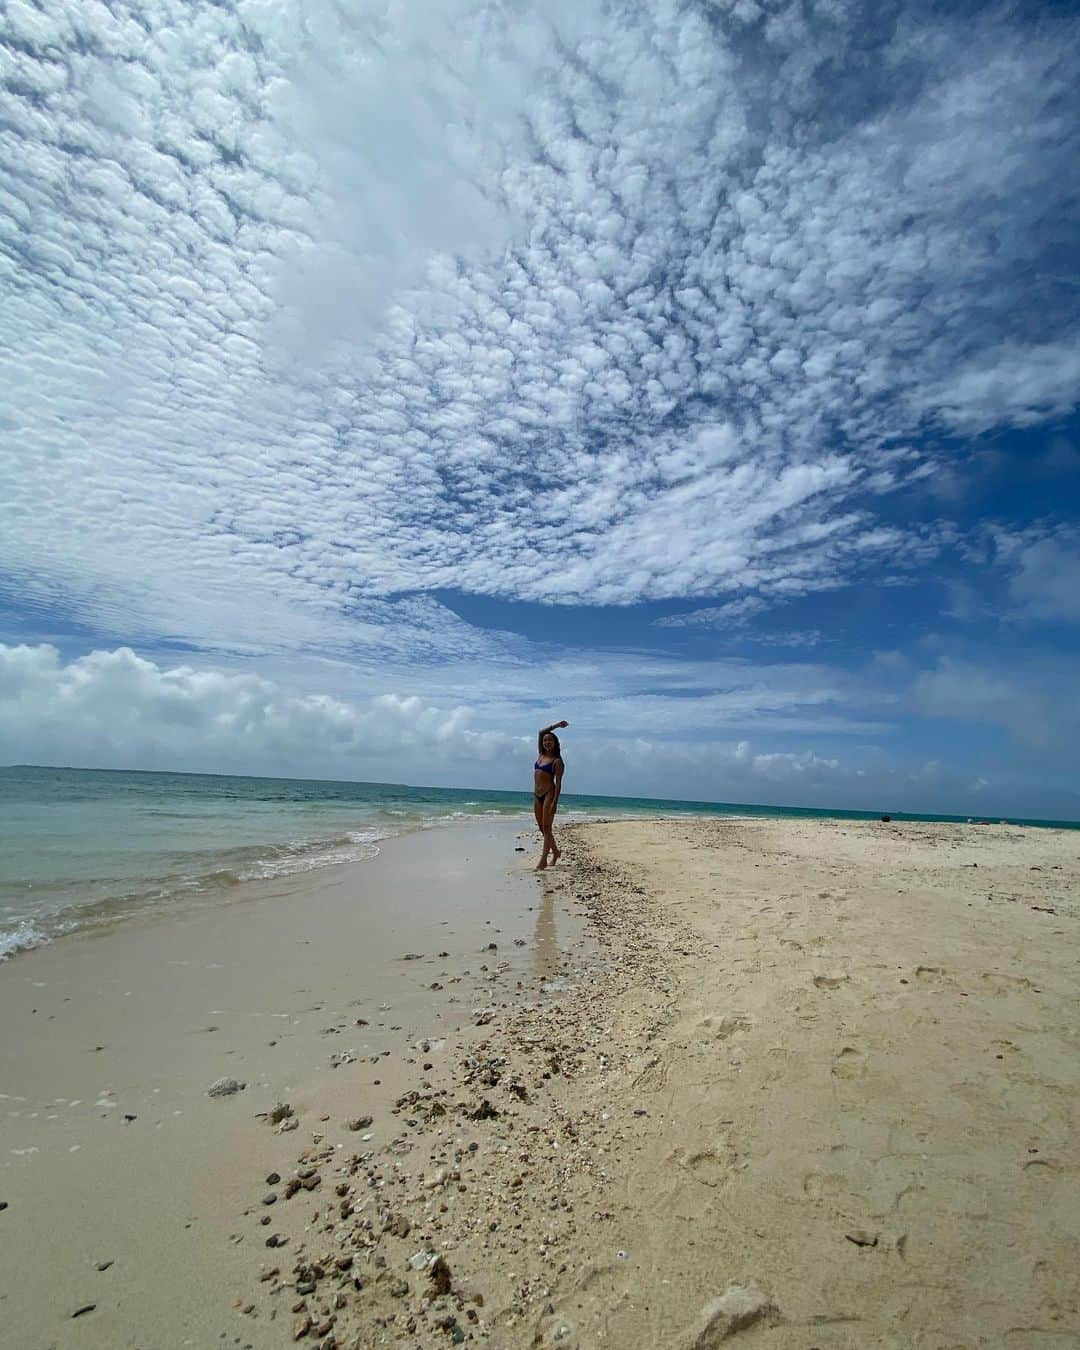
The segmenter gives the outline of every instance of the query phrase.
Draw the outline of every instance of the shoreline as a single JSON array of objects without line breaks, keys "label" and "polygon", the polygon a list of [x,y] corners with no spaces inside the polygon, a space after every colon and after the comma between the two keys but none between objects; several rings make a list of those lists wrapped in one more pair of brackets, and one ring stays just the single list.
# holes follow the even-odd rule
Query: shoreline
[{"label": "shoreline", "polygon": [[[546,906],[515,848],[520,825],[469,822],[468,828],[422,831],[389,841],[378,859],[307,875],[302,886],[259,883],[222,906],[194,906],[123,922],[33,949],[0,969],[0,1203],[0,1224],[10,1256],[0,1274],[0,1326],[26,1346],[207,1345],[232,1325],[234,1290],[245,1286],[256,1257],[241,1220],[253,1159],[267,1158],[265,1176],[282,1141],[264,1117],[279,1102],[291,1103],[289,1142],[322,1133],[330,1100],[337,1120],[374,1116],[368,1136],[381,1143],[394,1099],[416,1064],[439,1059],[469,1040],[473,1008],[513,998],[518,980],[532,984],[558,975],[568,945],[584,941],[577,916]],[[211,1099],[206,1089],[223,1077],[247,1083],[242,1092]]]},{"label": "shoreline", "polygon": [[[234,1343],[259,1349],[298,1343],[334,1350],[457,1344],[711,1350],[729,1336],[784,1350],[900,1350],[1007,1345],[1012,1350],[1066,1350],[1080,1340],[1080,1089],[1076,1088],[1080,843],[1070,831],[817,819],[684,817],[564,826],[565,859],[545,875],[524,871],[509,827],[457,882],[472,899],[454,918],[457,968],[422,945],[399,951],[386,980],[412,982],[449,1029],[440,1048],[395,1006],[368,1020],[369,1054],[330,1068],[330,1056],[352,1047],[353,1008],[325,965],[299,969],[264,955],[264,980],[295,974],[298,1026],[289,1033],[298,1070],[219,1102],[200,1095],[163,1157],[160,1131],[140,1158],[158,1189],[130,1207],[144,1265],[97,1270],[99,1251],[50,1251],[35,1233],[34,1213],[67,1214],[79,1192],[62,1174],[0,1215],[2,1230],[24,1240],[0,1294],[0,1319],[28,1345],[89,1346]],[[113,1131],[90,1199],[131,1170],[138,1119]],[[166,1219],[204,1280],[195,1310],[159,1235]],[[341,910],[328,908],[324,951],[340,950],[348,936]],[[280,1099],[294,1112],[273,1126],[253,1116]],[[444,861],[434,850],[413,872],[437,879]],[[14,1172],[2,1153],[0,1201]],[[173,1083],[193,1068],[182,1060],[168,1069]],[[481,938],[502,927],[494,954]],[[189,1027],[176,1044],[208,1039]],[[97,1307],[72,1319],[79,1298]]]},{"label": "shoreline", "polygon": [[[242,871],[232,871],[232,857],[238,848],[225,849],[217,868],[187,876],[145,876],[142,880],[151,890],[99,896],[44,913],[0,914],[0,967],[27,952],[85,934],[111,930],[118,923],[170,917],[198,908],[221,906],[274,887],[302,887],[311,876],[372,861],[387,842],[434,830],[457,829],[461,826],[503,825],[531,829],[527,795],[522,792],[522,806],[477,813],[441,813],[403,823],[392,818],[340,825],[344,833],[251,845],[239,850],[251,856],[285,848],[284,856],[245,858]],[[820,807],[758,806],[746,803],[652,801],[644,798],[594,798],[580,793],[584,802],[642,802],[606,813],[606,807],[574,810],[574,794],[566,794],[563,827],[626,821],[816,821],[977,826],[998,829],[1076,830],[1080,834],[1080,822],[1009,818],[982,819],[906,813],[887,814]],[[147,774],[148,778],[203,778],[228,775]],[[126,769],[94,769],[93,774],[136,776]],[[83,884],[72,878],[65,885],[77,892]],[[35,887],[27,882],[23,894],[30,898]],[[454,788],[455,795],[481,790]],[[166,894],[152,887],[170,883]],[[488,792],[492,799],[513,794]],[[480,801],[465,801],[462,805],[479,806]],[[684,810],[655,810],[666,805]],[[391,809],[390,818],[406,813]],[[384,784],[355,784],[367,788]]]}]

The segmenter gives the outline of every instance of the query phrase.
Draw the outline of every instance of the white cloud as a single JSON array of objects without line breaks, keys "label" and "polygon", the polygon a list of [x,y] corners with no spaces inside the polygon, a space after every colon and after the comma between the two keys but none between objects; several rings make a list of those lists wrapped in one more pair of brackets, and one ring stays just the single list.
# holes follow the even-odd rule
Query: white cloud
[{"label": "white cloud", "polygon": [[1012,617],[1027,621],[1035,620],[1080,623],[1080,530],[1064,526],[1053,529],[1033,527],[1022,533],[995,531],[997,561],[1005,564],[1011,573],[1008,585],[1009,596],[1014,606]]},{"label": "white cloud", "polygon": [[[1044,284],[1033,307],[1025,274],[1059,245],[1077,133],[1057,112],[1076,84],[1077,25],[1050,17],[1027,29],[1004,10],[971,24],[912,9],[890,26],[873,7],[824,13],[667,0],[626,8],[563,4],[530,14],[500,3],[387,4],[352,14],[332,5],[239,0],[235,8],[58,0],[47,11],[12,2],[1,15],[0,284],[5,291],[0,385],[8,483],[0,513],[6,594],[111,632],[205,644],[440,656],[488,644],[438,605],[398,597],[449,588],[522,599],[600,604],[746,590],[783,597],[835,585],[867,566],[934,555],[940,536],[875,524],[873,499],[927,468],[913,451],[885,449],[929,416],[1026,420],[1065,407],[1076,316]],[[849,58],[867,24],[882,25],[863,68]],[[1016,379],[987,380],[1003,352],[1015,354]]]},{"label": "white cloud", "polygon": [[960,432],[977,433],[999,426],[1031,426],[1068,413],[1076,405],[1080,388],[1080,337],[1063,342],[1025,346],[1012,341],[979,354],[962,368],[939,382],[927,385],[918,396],[920,405]]},{"label": "white cloud", "polygon": [[[377,779],[388,768],[417,782],[527,783],[535,710],[510,700],[478,709],[401,691],[347,696],[324,692],[291,692],[273,680],[228,670],[159,665],[125,648],[99,651],[65,662],[54,645],[0,646],[0,761],[286,773]],[[621,784],[644,755],[669,791],[681,771],[714,772],[719,764],[746,783],[801,782],[838,765],[809,751],[751,753],[748,741],[704,744],[684,739],[697,726],[723,726],[718,697],[607,700],[587,690],[579,698],[581,742],[575,763],[580,789]],[[747,685],[741,698],[728,695],[727,719],[737,724],[749,706],[789,713],[795,703],[812,706],[815,694],[783,689],[783,676],[773,690]]]},{"label": "white cloud", "polygon": [[700,627],[717,628],[724,627],[743,628],[749,619],[767,611],[770,607],[768,601],[756,596],[746,596],[739,599],[685,613],[661,617],[654,621],[654,626],[665,628]]},{"label": "white cloud", "polygon": [[917,675],[911,687],[911,707],[923,716],[1003,727],[1019,747],[1038,752],[1047,774],[1065,764],[1072,773],[1080,737],[1080,703],[1076,700],[1077,672],[1075,660],[1034,655],[1024,664],[1022,653],[1012,652],[993,661],[978,661],[947,655],[940,658],[935,668]]},{"label": "white cloud", "polygon": [[[810,666],[753,667],[735,661],[710,668],[733,687],[710,691],[692,683],[708,669],[703,662],[667,671],[659,661],[636,674],[655,689],[648,697],[631,693],[631,662],[546,667],[544,703],[530,689],[498,693],[499,674],[491,670],[474,682],[465,669],[437,695],[390,685],[389,671],[355,680],[351,693],[334,686],[334,662],[323,663],[324,687],[306,687],[228,669],[165,664],[120,648],[66,660],[52,644],[0,646],[0,762],[267,774],[528,790],[536,725],[551,716],[569,713],[572,725],[564,736],[568,791],[889,810],[1001,811],[1073,815],[1077,803],[1045,777],[1018,786],[1000,771],[908,757],[889,723],[858,723],[842,708],[856,700],[895,708],[895,696],[869,685],[828,686],[829,673]],[[962,661],[946,660],[917,680],[909,699],[924,715],[1005,724],[1026,744],[1076,737],[1076,717],[1060,707],[1065,677],[1038,702],[1020,678],[994,675]]]},{"label": "white cloud", "polygon": [[715,606],[710,606],[684,613],[662,617],[653,621],[653,626],[663,628],[702,628],[727,634],[741,641],[759,645],[798,648],[818,646],[827,640],[825,634],[817,629],[776,629],[752,626],[751,621],[772,609],[777,602],[758,596],[746,596]]},{"label": "white cloud", "polygon": [[439,708],[414,695],[380,694],[358,704],[325,694],[294,695],[260,676],[179,666],[167,670],[135,654],[130,648],[94,652],[65,664],[55,646],[0,646],[0,758],[107,766],[208,768],[219,771],[349,771],[349,777],[363,777],[373,764],[420,758],[415,751],[434,756],[436,770],[461,762],[488,767],[525,747],[532,739],[474,729],[468,707]]}]

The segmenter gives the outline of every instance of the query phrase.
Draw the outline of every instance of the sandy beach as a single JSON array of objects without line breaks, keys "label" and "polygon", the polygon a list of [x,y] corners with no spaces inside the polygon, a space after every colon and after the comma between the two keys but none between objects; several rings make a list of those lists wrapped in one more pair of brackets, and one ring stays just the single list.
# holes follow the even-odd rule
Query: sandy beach
[{"label": "sandy beach", "polygon": [[[228,905],[58,943],[0,967],[0,1205],[4,1249],[0,1309],[4,1340],[21,1347],[322,1346],[562,1345],[705,1350],[726,1342],[806,1350],[1054,1349],[1080,1346],[1080,1135],[1078,1128],[1080,833],[1019,827],[809,820],[668,818],[570,826],[559,868],[535,877],[512,827],[472,826],[393,841],[380,858],[310,882],[302,906],[267,887]],[[222,1097],[206,1091],[224,1077],[247,1085]]]}]

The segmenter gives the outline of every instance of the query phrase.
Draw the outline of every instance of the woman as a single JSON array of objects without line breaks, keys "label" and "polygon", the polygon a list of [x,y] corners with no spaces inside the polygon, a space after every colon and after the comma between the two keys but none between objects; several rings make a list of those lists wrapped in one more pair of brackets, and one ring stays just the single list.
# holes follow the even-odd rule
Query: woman
[{"label": "woman", "polygon": [[562,854],[555,843],[553,835],[553,821],[559,799],[564,768],[559,740],[554,733],[555,729],[568,727],[568,722],[562,720],[538,732],[538,758],[534,765],[534,812],[537,824],[543,835],[544,844],[542,856],[535,870],[547,869],[549,853],[553,865]]}]

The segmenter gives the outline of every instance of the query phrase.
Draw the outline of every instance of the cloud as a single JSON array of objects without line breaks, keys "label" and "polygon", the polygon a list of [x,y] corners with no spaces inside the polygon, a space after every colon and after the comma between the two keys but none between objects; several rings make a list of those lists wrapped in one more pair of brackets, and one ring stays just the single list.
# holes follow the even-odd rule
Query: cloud
[{"label": "cloud", "polygon": [[1071,772],[1080,738],[1080,712],[1075,695],[1077,676],[1076,663],[1065,658],[1034,657],[1026,665],[1016,666],[1016,653],[988,662],[943,655],[935,667],[916,676],[911,687],[911,706],[923,716],[1004,728],[1019,747],[1037,752],[1039,765],[1047,774],[1064,766]]},{"label": "cloud", "polygon": [[770,607],[767,601],[757,596],[746,596],[739,599],[681,614],[666,616],[654,620],[654,626],[664,628],[702,627],[715,628],[724,627],[743,628],[750,618],[766,612]]},{"label": "cloud", "polygon": [[[477,708],[461,704],[442,706],[413,692],[384,692],[351,698],[328,692],[292,693],[274,681],[247,673],[157,664],[126,648],[102,650],[65,662],[54,645],[0,646],[0,760],[238,772],[267,772],[376,778],[391,765],[396,780],[408,773],[416,782],[479,780],[526,784],[534,713],[522,704]],[[838,767],[838,761],[807,750],[792,752],[752,751],[748,741],[722,742],[714,738],[725,719],[716,716],[720,702],[728,702],[727,717],[737,724],[748,707],[782,710],[814,703],[815,693],[752,688],[748,680],[743,694],[685,700],[660,696],[609,701],[587,695],[579,700],[584,735],[575,761],[579,784],[617,786],[645,755],[658,782],[671,786],[678,772],[726,772],[728,780],[764,785],[814,781]],[[704,723],[713,726],[709,745],[682,738]],[[506,726],[529,727],[528,734],[507,731]]]},{"label": "cloud", "polygon": [[933,558],[942,534],[878,520],[879,498],[932,467],[913,439],[926,420],[1025,422],[1067,406],[1077,321],[1050,279],[1062,249],[1078,130],[1061,117],[1078,75],[1077,24],[1066,15],[1026,27],[1012,10],[987,12],[977,27],[936,10],[651,3],[624,9],[562,3],[532,14],[502,3],[387,4],[352,15],[326,2],[142,8],[58,0],[46,10],[12,2],[1,16],[4,116],[0,138],[0,282],[5,291],[0,388],[10,490],[0,506],[4,595],[112,633],[214,646],[410,653],[425,661],[486,644],[428,595],[452,590],[553,603],[620,604],[747,591],[781,598],[835,586],[865,569]]},{"label": "cloud", "polygon": [[928,384],[919,395],[920,404],[956,431],[976,434],[992,428],[1010,426],[1031,426],[1068,413],[1075,407],[1080,386],[1080,339],[1074,338],[1064,342],[1023,346],[1012,341],[980,354],[961,369],[939,382]]},{"label": "cloud", "polygon": [[[291,693],[272,680],[225,670],[160,665],[124,648],[99,650],[65,663],[55,646],[0,646],[0,762],[23,761],[110,767],[329,776],[365,780],[499,784],[528,790],[535,716],[522,706],[485,708],[483,726],[477,709],[461,704],[443,708],[416,694],[385,692],[352,699],[329,693]],[[657,697],[603,707],[601,700],[582,699],[577,745],[569,735],[566,752],[577,791],[621,791],[646,775],[649,794],[786,801],[809,793],[852,790],[854,777],[838,758],[810,750],[765,750],[744,739],[718,739],[714,699],[693,700],[697,723],[711,725],[709,736],[688,738],[687,700]],[[745,690],[757,705],[784,708],[791,696]],[[525,735],[507,732],[505,724],[531,727]],[[830,734],[827,713],[819,731]]]},{"label": "cloud", "polygon": [[654,627],[675,629],[686,628],[702,628],[724,632],[741,641],[761,645],[791,647],[813,647],[827,641],[825,634],[817,629],[788,630],[755,628],[751,626],[751,620],[769,611],[775,604],[759,596],[745,596],[739,599],[681,614],[665,616],[653,621]]},{"label": "cloud", "polygon": [[[492,697],[481,682],[464,702],[449,679],[441,696],[392,687],[385,671],[380,689],[368,676],[350,695],[333,686],[333,663],[325,663],[325,687],[298,690],[281,681],[218,667],[204,669],[149,660],[124,647],[65,660],[52,644],[0,646],[0,762],[300,776],[528,790],[536,725],[551,713],[529,691]],[[845,691],[827,686],[828,673],[809,667],[757,667],[733,662],[717,673],[742,685],[708,692],[692,684],[706,666],[671,673],[664,693],[661,663],[643,673],[656,689],[648,698],[630,693],[630,665],[591,670],[546,669],[549,690],[573,719],[564,739],[568,792],[636,794],[652,797],[901,810],[1075,815],[1079,801],[1041,774],[1027,781],[1003,770],[908,757],[889,723],[861,725],[842,709],[858,693],[864,702],[896,709],[892,694],[851,681]],[[906,699],[926,716],[1006,725],[1026,745],[1075,741],[1076,717],[1063,702],[1065,671],[1034,702],[1021,677],[996,675],[954,658],[919,676]]]},{"label": "cloud", "polygon": [[475,730],[467,707],[438,708],[418,697],[383,693],[358,705],[324,694],[292,695],[260,676],[178,666],[167,670],[137,655],[129,648],[94,652],[64,664],[55,646],[0,646],[0,753],[4,758],[111,767],[182,767],[230,771],[345,771],[358,778],[390,756],[394,761],[420,748],[443,766],[462,761],[488,766],[531,740]]},{"label": "cloud", "polygon": [[995,534],[998,561],[1009,567],[1008,595],[1014,607],[1012,616],[1023,621],[1080,622],[1080,531],[1072,527],[1063,526],[1051,529],[1033,527],[1022,533],[999,531]]}]

